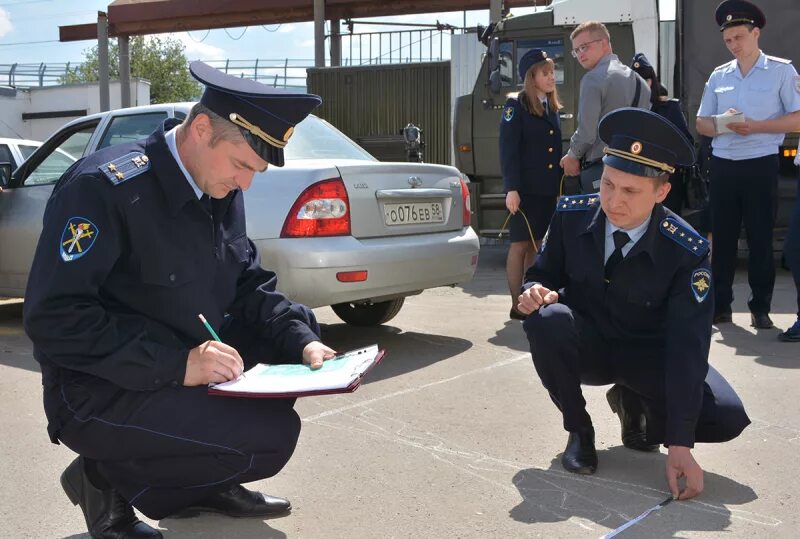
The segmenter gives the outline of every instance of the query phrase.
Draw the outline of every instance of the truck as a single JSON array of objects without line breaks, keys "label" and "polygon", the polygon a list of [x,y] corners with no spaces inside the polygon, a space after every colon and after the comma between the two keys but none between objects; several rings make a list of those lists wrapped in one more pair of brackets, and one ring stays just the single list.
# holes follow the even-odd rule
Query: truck
[{"label": "truck", "polygon": [[[564,152],[576,127],[579,85],[584,71],[571,55],[569,35],[578,24],[587,20],[600,20],[608,27],[614,52],[622,62],[629,63],[635,52],[642,52],[654,63],[658,63],[661,80],[681,102],[691,129],[694,133],[694,121],[706,80],[715,67],[732,59],[723,43],[713,16],[719,0],[676,0],[676,20],[674,25],[659,22],[658,1],[626,0],[562,0],[531,14],[520,16],[507,16],[477,35],[487,47],[472,93],[456,98],[454,110],[453,133],[455,164],[471,181],[474,217],[473,224],[483,237],[497,237],[507,216],[499,156],[499,115],[508,96],[523,89],[516,67],[518,58],[533,47],[545,49],[555,62],[558,90],[563,106],[561,120]],[[795,0],[758,0],[767,17],[767,24],[759,45],[768,54],[800,61],[800,52],[792,42],[792,31],[800,26],[800,13]],[[787,135],[781,150],[780,204],[776,226],[776,239],[782,244],[796,190],[797,167],[793,163],[798,144],[798,132]]]}]

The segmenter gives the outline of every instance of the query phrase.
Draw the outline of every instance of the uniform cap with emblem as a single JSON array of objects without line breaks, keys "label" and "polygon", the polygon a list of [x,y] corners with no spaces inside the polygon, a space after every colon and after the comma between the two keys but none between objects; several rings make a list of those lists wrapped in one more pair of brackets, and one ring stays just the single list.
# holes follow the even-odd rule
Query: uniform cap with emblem
[{"label": "uniform cap with emblem", "polygon": [[519,74],[521,80],[524,80],[529,69],[534,65],[547,59],[548,55],[546,51],[538,48],[534,48],[527,51],[520,59],[518,65]]},{"label": "uniform cap with emblem", "polygon": [[634,56],[631,64],[631,68],[643,78],[646,79],[653,79],[654,77],[655,71],[652,65],[643,53],[636,53]]},{"label": "uniform cap with emblem", "polygon": [[722,31],[728,28],[740,25],[749,24],[758,28],[762,28],[766,25],[766,20],[762,11],[755,5],[745,0],[725,0],[718,5],[715,14],[716,21]]},{"label": "uniform cap with emblem", "polygon": [[292,135],[296,126],[315,108],[323,102],[320,97],[312,94],[296,93],[268,86],[253,80],[228,75],[200,61],[195,61],[190,64],[190,71],[193,77],[206,86],[200,102],[213,112],[237,125],[251,148],[262,158],[270,164],[280,167],[284,165],[284,148]]},{"label": "uniform cap with emblem", "polygon": [[601,140],[606,143],[603,160],[606,165],[622,171],[641,176],[652,177],[674,173],[676,166],[691,166],[695,161],[694,149],[684,135],[668,120],[658,114],[644,109],[627,107],[618,109],[607,114],[601,119],[598,130]]}]

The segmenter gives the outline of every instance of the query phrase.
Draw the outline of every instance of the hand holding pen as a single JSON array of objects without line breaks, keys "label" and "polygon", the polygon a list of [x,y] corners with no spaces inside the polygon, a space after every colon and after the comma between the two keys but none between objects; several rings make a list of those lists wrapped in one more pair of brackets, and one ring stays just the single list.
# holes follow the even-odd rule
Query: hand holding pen
[{"label": "hand holding pen", "polygon": [[236,349],[220,341],[219,337],[203,316],[199,314],[199,317],[211,335],[213,340],[208,341],[190,350],[187,360],[185,377],[183,382],[185,386],[207,385],[209,383],[218,383],[236,379],[243,373],[244,367],[243,361]]}]

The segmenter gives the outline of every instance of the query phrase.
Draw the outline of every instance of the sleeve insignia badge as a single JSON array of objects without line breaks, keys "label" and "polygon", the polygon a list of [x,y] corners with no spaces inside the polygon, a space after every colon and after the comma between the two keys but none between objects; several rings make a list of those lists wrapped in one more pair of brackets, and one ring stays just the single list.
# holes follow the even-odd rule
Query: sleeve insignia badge
[{"label": "sleeve insignia badge", "polygon": [[709,270],[703,268],[692,271],[690,281],[690,287],[695,298],[698,303],[702,303],[709,294],[711,287],[711,274]]},{"label": "sleeve insignia badge", "polygon": [[513,106],[507,106],[504,110],[503,114],[503,118],[506,122],[510,122],[513,118],[514,116],[515,110]]},{"label": "sleeve insignia badge", "polygon": [[110,162],[100,166],[98,168],[113,185],[118,185],[123,182],[133,178],[149,170],[150,166],[150,161],[147,155],[137,152],[131,152]]},{"label": "sleeve insignia badge", "polygon": [[71,217],[67,222],[60,240],[59,250],[61,258],[66,262],[70,262],[78,259],[87,254],[94,244],[99,233],[97,226],[88,219],[81,217]]}]

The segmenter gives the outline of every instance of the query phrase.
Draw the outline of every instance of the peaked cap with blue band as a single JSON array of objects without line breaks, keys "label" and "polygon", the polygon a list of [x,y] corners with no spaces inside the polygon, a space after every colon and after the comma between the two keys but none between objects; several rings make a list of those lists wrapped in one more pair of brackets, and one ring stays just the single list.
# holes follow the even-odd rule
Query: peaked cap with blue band
[{"label": "peaked cap with blue band", "polygon": [[631,65],[631,68],[640,75],[643,79],[650,79],[654,78],[655,71],[652,65],[644,54],[645,53],[636,53],[633,58]]},{"label": "peaked cap with blue band", "polygon": [[541,49],[534,48],[527,51],[520,59],[518,65],[520,80],[524,81],[526,75],[529,69],[534,65],[547,59],[548,57],[547,52]]},{"label": "peaked cap with blue band", "polygon": [[229,75],[200,61],[194,61],[189,65],[192,76],[206,86],[200,102],[213,112],[237,125],[251,148],[262,158],[270,164],[280,167],[284,165],[284,148],[292,135],[295,127],[315,108],[323,102],[320,97],[312,94],[296,93],[268,86],[253,80]]},{"label": "peaked cap with blue band", "polygon": [[615,110],[605,115],[600,121],[598,130],[600,138],[607,146],[604,150],[603,162],[607,165],[619,170],[640,176],[651,177],[674,173],[676,165],[683,166],[690,166],[696,161],[693,147],[683,134],[668,120],[658,114],[644,109],[627,107]]},{"label": "peaked cap with blue band", "polygon": [[715,14],[715,18],[717,23],[722,31],[728,28],[740,25],[749,24],[758,28],[763,28],[766,23],[766,19],[762,11],[755,5],[745,0],[725,0],[718,5]]}]

